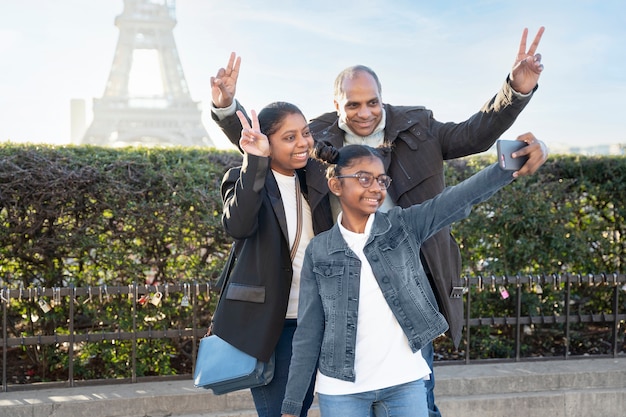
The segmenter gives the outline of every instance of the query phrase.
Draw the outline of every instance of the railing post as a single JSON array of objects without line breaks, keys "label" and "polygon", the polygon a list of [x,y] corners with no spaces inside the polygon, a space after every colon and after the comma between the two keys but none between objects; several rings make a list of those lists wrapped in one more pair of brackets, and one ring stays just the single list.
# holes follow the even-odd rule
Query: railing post
[{"label": "railing post", "polygon": [[192,317],[192,324],[193,328],[192,337],[192,373],[195,373],[196,360],[197,352],[197,339],[196,335],[197,321],[197,311],[198,291],[190,291],[191,295]]},{"label": "railing post", "polygon": [[137,360],[137,310],[138,288],[137,279],[135,279],[135,283],[130,286],[129,290],[129,294],[132,294],[132,359],[132,363],[131,370],[132,368],[131,382],[136,384],[137,380],[137,369],[136,371]]},{"label": "railing post", "polygon": [[521,317],[522,295],[520,283],[520,278],[518,274],[516,277],[516,328],[515,339],[516,337],[515,345],[516,355],[515,353],[516,362],[519,362],[521,357]]},{"label": "railing post", "polygon": [[[8,392],[7,381],[7,359],[8,347],[7,314],[8,314],[7,310],[8,300],[10,300],[10,291],[8,294],[7,301],[4,300],[4,296],[1,302],[2,302],[3,318],[3,328],[2,332],[3,340],[3,367],[2,378],[3,392]],[[2,290],[5,291],[6,287]]]},{"label": "railing post", "polygon": [[619,287],[617,281],[617,273],[614,273],[613,276],[613,302],[614,323],[613,330],[613,357],[616,358],[618,354],[618,343],[619,321]]},{"label": "railing post", "polygon": [[565,282],[566,287],[565,306],[565,346],[564,359],[568,359],[569,355],[570,341],[570,315],[571,309],[570,305],[571,291],[571,282],[570,275],[566,273],[566,284]]},{"label": "railing post", "polygon": [[[74,329],[75,304],[76,296],[76,292],[74,284],[70,284],[69,292],[68,296],[69,300],[69,336],[68,359],[68,371],[69,377],[68,381],[70,387],[74,387]],[[53,288],[53,293],[55,290],[59,292],[59,299],[60,295],[61,288]]]},{"label": "railing post", "polygon": [[[466,342],[465,361],[466,365],[470,363],[470,324],[471,290],[471,283],[469,279],[468,280],[467,290],[466,297]],[[481,280],[481,276],[477,279]]]}]

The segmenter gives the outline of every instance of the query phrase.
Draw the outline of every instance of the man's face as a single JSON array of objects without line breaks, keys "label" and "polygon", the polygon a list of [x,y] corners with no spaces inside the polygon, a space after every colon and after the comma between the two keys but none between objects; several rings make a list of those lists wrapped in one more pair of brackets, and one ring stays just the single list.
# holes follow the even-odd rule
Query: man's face
[{"label": "man's face", "polygon": [[334,99],[335,107],[341,120],[343,120],[354,133],[360,136],[367,136],[371,134],[381,121],[382,117],[382,100],[375,79],[369,74],[365,72],[358,72],[354,78],[343,80],[343,86],[344,96]]}]

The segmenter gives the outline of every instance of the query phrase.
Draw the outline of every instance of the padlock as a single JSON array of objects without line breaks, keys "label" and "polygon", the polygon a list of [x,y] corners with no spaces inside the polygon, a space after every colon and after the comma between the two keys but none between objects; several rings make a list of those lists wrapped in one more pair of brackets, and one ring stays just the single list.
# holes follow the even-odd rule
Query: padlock
[{"label": "padlock", "polygon": [[160,292],[156,292],[150,299],[150,303],[154,305],[155,306],[159,306],[161,302],[162,298],[162,293]]},{"label": "padlock", "polygon": [[189,305],[189,297],[187,295],[183,295],[181,302],[181,306],[186,307],[190,306]]},{"label": "padlock", "polygon": [[150,301],[150,295],[148,294],[143,294],[137,301],[138,303],[143,306],[146,305],[147,302]]},{"label": "padlock", "polygon": [[503,299],[507,299],[509,296],[509,294],[507,290],[504,286],[500,285],[498,288],[499,291],[502,298]]},{"label": "padlock", "polygon": [[44,313],[48,313],[51,309],[51,307],[44,299],[40,299],[39,298],[38,303],[41,309]]}]

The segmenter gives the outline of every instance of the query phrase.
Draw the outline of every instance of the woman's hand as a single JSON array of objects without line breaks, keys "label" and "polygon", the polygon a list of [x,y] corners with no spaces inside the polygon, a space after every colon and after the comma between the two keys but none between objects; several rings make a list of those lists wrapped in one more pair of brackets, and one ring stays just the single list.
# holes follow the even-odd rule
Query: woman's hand
[{"label": "woman's hand", "polygon": [[251,109],[251,117],[252,127],[245,116],[241,111],[237,111],[237,115],[242,125],[242,130],[239,145],[244,152],[253,155],[263,157],[270,157],[270,147],[268,137],[260,132],[260,127],[257,115],[255,111]]}]

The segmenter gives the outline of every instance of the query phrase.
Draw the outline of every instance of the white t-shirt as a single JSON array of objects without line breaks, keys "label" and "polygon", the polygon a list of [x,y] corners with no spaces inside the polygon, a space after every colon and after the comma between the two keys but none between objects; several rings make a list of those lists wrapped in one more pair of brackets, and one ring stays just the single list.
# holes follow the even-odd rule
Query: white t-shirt
[{"label": "white t-shirt", "polygon": [[[292,262],[293,274],[286,318],[291,319],[297,318],[300,280],[300,276],[306,248],[313,235],[312,218],[310,207],[304,196],[301,195],[302,205],[302,229],[300,241],[295,257]],[[287,176],[272,170],[278,184],[281,195],[286,217],[289,239],[289,246],[292,247],[295,239],[297,224],[297,213],[295,183],[297,175]]]}]

